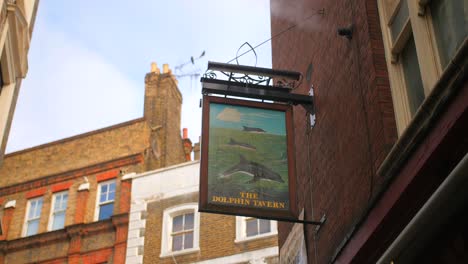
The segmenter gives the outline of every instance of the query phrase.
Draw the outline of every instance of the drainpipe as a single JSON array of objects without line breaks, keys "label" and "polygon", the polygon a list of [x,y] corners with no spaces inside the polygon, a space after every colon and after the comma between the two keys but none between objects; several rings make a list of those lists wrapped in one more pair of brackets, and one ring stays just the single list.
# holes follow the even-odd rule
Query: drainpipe
[{"label": "drainpipe", "polygon": [[468,152],[433,194],[427,201],[395,240],[383,254],[377,263],[380,264],[399,263],[404,263],[411,262],[411,258],[421,250],[440,229],[440,226],[447,221],[463,206],[467,204],[468,198],[468,192],[465,190],[468,185]]}]

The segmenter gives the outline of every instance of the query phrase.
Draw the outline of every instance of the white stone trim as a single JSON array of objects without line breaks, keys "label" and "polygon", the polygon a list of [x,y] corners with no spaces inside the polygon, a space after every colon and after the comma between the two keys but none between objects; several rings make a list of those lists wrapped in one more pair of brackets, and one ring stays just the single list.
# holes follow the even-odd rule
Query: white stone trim
[{"label": "white stone trim", "polygon": [[129,224],[129,228],[134,229],[138,229],[145,228],[146,224],[146,220],[139,220],[137,221],[130,221]]},{"label": "white stone trim", "polygon": [[130,173],[129,173],[122,176],[122,181],[129,180],[133,179],[137,174],[134,172]]},{"label": "white stone trim", "polygon": [[245,262],[254,263],[266,263],[263,261],[267,258],[278,256],[278,248],[277,246],[271,247],[253,251],[250,251],[239,254],[223,257],[202,261],[193,263],[200,264],[216,264],[237,263],[241,263]]},{"label": "white stone trim", "polygon": [[173,170],[177,168],[188,166],[199,163],[201,162],[198,160],[194,161],[191,161],[171,166],[158,169],[152,171],[148,171],[143,173],[132,175],[134,174],[127,176],[130,178],[134,179],[141,178],[146,176],[150,176],[154,174],[160,173],[165,171],[169,171]]},{"label": "white stone trim", "polygon": [[16,200],[11,200],[7,202],[4,207],[5,209],[10,208],[15,208],[16,206]]},{"label": "white stone trim", "polygon": [[127,244],[126,263],[133,264],[139,264],[143,263],[143,256],[139,254],[139,247],[144,247],[144,236],[140,236],[140,231],[146,227],[146,220],[141,218],[142,212],[146,212],[147,202],[140,200],[136,201],[132,201],[130,211],[130,215],[132,218],[129,222],[129,229],[128,233]]},{"label": "white stone trim", "polygon": [[79,185],[78,190],[79,191],[89,191],[90,187],[90,184],[88,183],[83,183]]}]

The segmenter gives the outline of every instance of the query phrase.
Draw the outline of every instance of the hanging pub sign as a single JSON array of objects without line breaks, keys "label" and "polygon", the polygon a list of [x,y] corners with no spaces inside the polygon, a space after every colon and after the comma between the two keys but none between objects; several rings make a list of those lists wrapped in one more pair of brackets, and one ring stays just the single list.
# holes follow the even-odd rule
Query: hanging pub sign
[{"label": "hanging pub sign", "polygon": [[287,104],[269,103],[264,103],[248,100],[242,100],[204,95],[203,100],[203,109],[200,181],[200,211],[276,219],[296,219],[296,193],[294,147],[292,116],[292,106]]}]

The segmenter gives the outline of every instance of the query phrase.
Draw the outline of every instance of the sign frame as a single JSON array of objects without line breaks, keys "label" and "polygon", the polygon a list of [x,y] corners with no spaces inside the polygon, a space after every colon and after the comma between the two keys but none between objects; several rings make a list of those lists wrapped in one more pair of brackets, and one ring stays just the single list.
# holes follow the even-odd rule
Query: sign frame
[{"label": "sign frame", "polygon": [[[268,103],[214,96],[203,95],[202,126],[201,152],[200,173],[199,208],[199,212],[204,212],[233,215],[254,217],[266,219],[279,220],[290,220],[295,221],[298,217],[296,189],[296,176],[295,149],[293,127],[293,109],[291,105],[274,103]],[[286,148],[288,183],[287,189],[288,189],[289,206],[286,210],[282,210],[256,207],[247,207],[209,203],[208,188],[209,181],[208,176],[208,168],[210,129],[210,105],[213,103],[218,104],[277,111],[284,112],[285,116]]]}]

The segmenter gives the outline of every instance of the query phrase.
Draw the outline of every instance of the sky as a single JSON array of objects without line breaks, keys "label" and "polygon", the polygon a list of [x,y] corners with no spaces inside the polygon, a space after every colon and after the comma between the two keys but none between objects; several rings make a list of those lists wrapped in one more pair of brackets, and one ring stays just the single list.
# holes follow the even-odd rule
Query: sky
[{"label": "sky", "polygon": [[[241,46],[246,42],[254,46],[270,38],[270,13],[269,0],[168,0],[142,0],[138,1],[118,0],[97,1],[85,0],[48,0],[40,1],[29,52],[29,71],[22,83],[7,146],[7,153],[13,152],[117,124],[143,116],[144,86],[144,77],[150,70],[151,62],[156,62],[160,69],[167,62],[175,75],[187,75],[179,78],[179,88],[183,95],[181,128],[188,128],[191,141],[198,142],[201,130],[201,110],[198,105],[201,95],[200,77],[189,74],[204,74],[208,61],[227,62],[247,49],[248,45]],[[256,49],[257,58],[251,52],[239,59],[239,64],[271,68],[271,42]],[[198,58],[204,50],[206,55],[195,61],[195,65],[188,63],[191,57]]]},{"label": "sky", "polygon": [[266,109],[261,109],[257,108],[240,106],[211,103],[210,106],[210,127],[216,127],[229,128],[238,130],[242,130],[246,127],[263,129],[267,134],[286,135],[285,112]]}]

